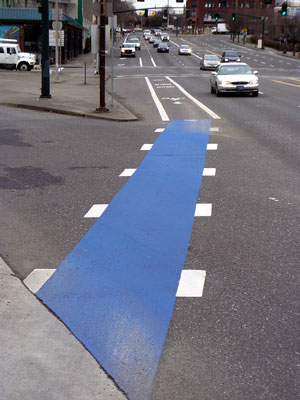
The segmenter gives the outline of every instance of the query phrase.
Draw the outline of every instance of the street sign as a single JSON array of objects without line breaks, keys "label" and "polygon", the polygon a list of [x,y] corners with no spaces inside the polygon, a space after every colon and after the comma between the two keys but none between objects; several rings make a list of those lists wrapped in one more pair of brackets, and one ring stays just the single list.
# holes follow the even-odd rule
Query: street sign
[{"label": "street sign", "polygon": [[[62,27],[63,25],[61,21],[58,21],[58,26],[57,30],[60,31],[62,30]],[[56,30],[56,21],[53,21],[52,24],[52,29],[55,30]]]},{"label": "street sign", "polygon": [[[49,30],[49,46],[56,46],[56,31],[54,30]],[[63,47],[64,45],[64,31],[58,31],[58,43],[60,47]]]}]

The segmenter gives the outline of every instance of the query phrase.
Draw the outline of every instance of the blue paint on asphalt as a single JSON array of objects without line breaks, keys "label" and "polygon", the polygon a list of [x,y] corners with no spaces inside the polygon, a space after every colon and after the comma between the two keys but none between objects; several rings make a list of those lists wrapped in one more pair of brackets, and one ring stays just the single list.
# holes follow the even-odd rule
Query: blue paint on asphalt
[{"label": "blue paint on asphalt", "polygon": [[104,213],[63,262],[54,274],[38,292],[37,296],[56,314],[91,353],[132,400],[150,399],[152,387],[174,306],[178,284],[185,260],[194,218],[194,214],[201,182],[209,136],[210,120],[174,121],[170,122],[134,174],[114,198]]}]

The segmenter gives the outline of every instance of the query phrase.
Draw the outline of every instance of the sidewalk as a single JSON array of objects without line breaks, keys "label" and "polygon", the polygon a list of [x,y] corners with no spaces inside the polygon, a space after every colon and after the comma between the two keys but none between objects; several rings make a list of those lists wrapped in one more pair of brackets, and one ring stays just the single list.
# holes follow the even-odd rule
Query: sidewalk
[{"label": "sidewalk", "polygon": [[1,378],[0,383],[0,398],[6,400],[126,400],[126,396],[119,390],[95,360],[81,344],[58,319],[39,302],[13,273],[0,257],[0,350],[1,354],[0,361]]},{"label": "sidewalk", "polygon": [[[106,82],[105,104],[108,112],[95,112],[100,105],[99,75],[94,74],[95,70],[93,56],[89,54],[83,55],[63,66],[62,70],[59,74],[59,82],[55,83],[55,66],[51,66],[52,72],[50,76],[50,92],[51,98],[40,98],[41,92],[41,70],[34,70],[27,72],[0,70],[1,91],[0,92],[0,105],[11,106],[43,111],[48,111],[84,117],[120,121],[136,121],[137,117],[132,113],[114,97],[113,100],[113,107],[110,94],[106,91],[110,89],[110,77]],[[87,66],[86,85],[84,82],[84,75],[83,68],[85,61]]]},{"label": "sidewalk", "polygon": [[278,56],[280,56],[288,58],[292,58],[296,60],[300,61],[300,57],[297,55],[298,53],[294,56],[293,57],[293,52],[289,51],[285,54],[284,55],[282,50],[277,50],[273,48],[265,46],[265,49],[263,50],[260,48],[259,48],[253,43],[246,42],[244,46],[243,41],[243,39],[241,35],[239,44],[236,37],[236,39],[233,43],[232,40],[228,39],[228,43],[236,45],[243,47],[247,47],[253,49],[253,50],[262,51],[262,52],[267,51],[275,54]]}]

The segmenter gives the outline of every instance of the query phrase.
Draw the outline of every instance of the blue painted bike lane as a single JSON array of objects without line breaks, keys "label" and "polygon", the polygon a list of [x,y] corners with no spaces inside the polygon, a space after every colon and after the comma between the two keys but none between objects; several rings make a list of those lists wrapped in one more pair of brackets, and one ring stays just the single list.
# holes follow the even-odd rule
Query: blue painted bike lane
[{"label": "blue painted bike lane", "polygon": [[54,312],[90,352],[124,392],[133,400],[150,399],[152,387],[172,314],[178,284],[185,260],[192,228],[197,200],[202,178],[210,127],[210,119],[197,121],[171,121],[160,136],[136,171],[120,191],[113,199],[107,209],[62,263],[54,274],[37,293],[38,298]]}]

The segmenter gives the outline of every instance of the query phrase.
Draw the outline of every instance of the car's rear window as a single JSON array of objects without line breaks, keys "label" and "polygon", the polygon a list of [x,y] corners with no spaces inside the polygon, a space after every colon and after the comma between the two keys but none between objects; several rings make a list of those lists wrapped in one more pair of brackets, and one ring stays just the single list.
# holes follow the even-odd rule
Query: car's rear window
[{"label": "car's rear window", "polygon": [[238,57],[238,56],[237,52],[233,52],[235,51],[231,52],[225,52],[225,57]]}]

